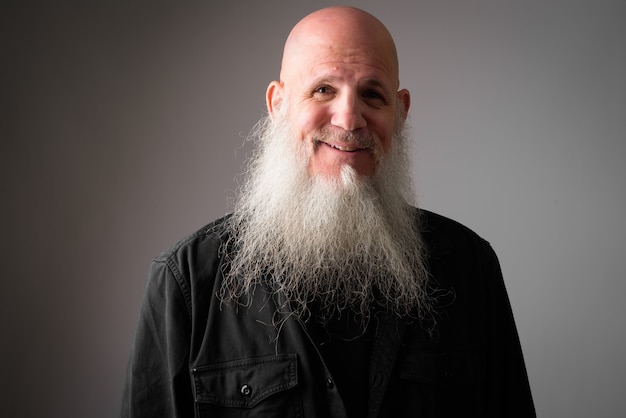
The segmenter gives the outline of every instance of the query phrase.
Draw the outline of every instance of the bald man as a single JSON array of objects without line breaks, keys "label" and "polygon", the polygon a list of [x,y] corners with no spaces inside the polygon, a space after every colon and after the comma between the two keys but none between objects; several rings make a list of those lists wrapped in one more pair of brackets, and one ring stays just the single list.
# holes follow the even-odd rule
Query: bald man
[{"label": "bald man", "polygon": [[534,409],[517,332],[496,255],[488,243],[461,224],[416,207],[410,180],[405,123],[410,104],[410,92],[400,88],[396,50],[391,35],[379,20],[360,9],[335,7],[315,11],[296,24],[285,43],[280,79],[269,84],[266,96],[268,112],[251,134],[259,143],[232,214],[209,224],[153,260],[129,365],[122,406],[122,417],[533,417]]}]

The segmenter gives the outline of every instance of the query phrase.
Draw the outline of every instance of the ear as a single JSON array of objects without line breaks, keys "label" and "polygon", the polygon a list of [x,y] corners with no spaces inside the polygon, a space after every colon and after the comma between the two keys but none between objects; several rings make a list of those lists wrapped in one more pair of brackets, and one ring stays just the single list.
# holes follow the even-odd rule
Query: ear
[{"label": "ear", "polygon": [[266,104],[268,112],[271,116],[277,111],[282,101],[283,97],[284,84],[278,81],[272,81],[269,85],[266,92]]},{"label": "ear", "polygon": [[410,97],[410,93],[407,89],[403,89],[397,92],[397,97],[398,97],[402,107],[402,112],[403,120],[407,118],[411,100]]}]

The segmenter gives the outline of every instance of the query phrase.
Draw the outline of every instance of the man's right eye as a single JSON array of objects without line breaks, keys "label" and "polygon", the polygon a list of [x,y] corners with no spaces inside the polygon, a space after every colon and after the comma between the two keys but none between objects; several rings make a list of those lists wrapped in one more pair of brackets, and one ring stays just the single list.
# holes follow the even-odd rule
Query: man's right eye
[{"label": "man's right eye", "polygon": [[327,94],[331,92],[331,89],[327,86],[321,86],[317,88],[316,88],[314,92],[316,93],[323,94]]}]

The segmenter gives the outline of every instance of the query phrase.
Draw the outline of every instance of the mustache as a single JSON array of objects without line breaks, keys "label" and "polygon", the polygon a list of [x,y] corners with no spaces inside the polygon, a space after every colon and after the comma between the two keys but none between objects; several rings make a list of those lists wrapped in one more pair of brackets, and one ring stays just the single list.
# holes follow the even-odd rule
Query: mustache
[{"label": "mustache", "polygon": [[366,131],[347,131],[340,128],[325,126],[312,135],[312,140],[315,146],[321,143],[341,144],[342,145],[364,149],[369,149],[376,150],[379,146],[379,142],[374,138],[370,132]]}]

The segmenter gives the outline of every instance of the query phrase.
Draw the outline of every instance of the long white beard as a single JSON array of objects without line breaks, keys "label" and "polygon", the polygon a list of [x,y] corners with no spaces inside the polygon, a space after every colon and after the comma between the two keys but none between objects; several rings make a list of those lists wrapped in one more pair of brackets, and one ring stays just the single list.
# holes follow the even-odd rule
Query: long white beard
[{"label": "long white beard", "polygon": [[222,300],[245,303],[245,295],[253,292],[258,284],[266,284],[286,301],[280,310],[307,320],[314,303],[321,321],[349,308],[363,320],[369,319],[372,308],[376,307],[391,311],[398,315],[420,317],[429,311],[426,264],[417,211],[409,205],[412,195],[402,122],[398,121],[390,152],[380,158],[375,176],[371,178],[361,177],[349,166],[342,167],[340,178],[335,179],[309,175],[307,169],[312,147],[310,143],[297,140],[291,133],[284,106],[273,119],[265,118],[260,121],[252,135],[260,140],[260,146],[252,160],[233,215],[230,219],[231,240],[225,244],[230,250],[221,295]]}]

